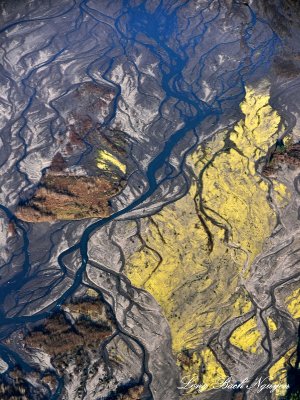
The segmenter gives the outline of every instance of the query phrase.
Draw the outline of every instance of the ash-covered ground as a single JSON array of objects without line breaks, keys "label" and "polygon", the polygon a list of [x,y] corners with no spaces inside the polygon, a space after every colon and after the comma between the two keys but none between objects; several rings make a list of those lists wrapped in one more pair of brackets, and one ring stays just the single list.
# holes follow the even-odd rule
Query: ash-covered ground
[{"label": "ash-covered ground", "polygon": [[0,225],[1,258],[0,277],[0,399],[118,400],[133,399],[174,400],[178,399],[253,400],[298,399],[299,374],[298,321],[300,317],[299,206],[300,127],[299,122],[300,49],[299,30],[300,7],[296,1],[168,0],[2,0],[0,24],[0,125]]}]

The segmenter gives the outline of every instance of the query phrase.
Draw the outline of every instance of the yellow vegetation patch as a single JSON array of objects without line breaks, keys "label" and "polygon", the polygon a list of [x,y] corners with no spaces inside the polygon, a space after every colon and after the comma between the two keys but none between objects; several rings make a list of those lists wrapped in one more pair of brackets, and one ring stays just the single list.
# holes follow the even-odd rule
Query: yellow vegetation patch
[{"label": "yellow vegetation patch", "polygon": [[299,318],[300,318],[300,288],[298,288],[289,296],[287,297],[286,301],[288,310],[294,319]]},{"label": "yellow vegetation patch", "polygon": [[253,317],[237,328],[235,330],[230,337],[230,343],[244,351],[254,353],[258,350],[262,339],[261,335],[257,327],[257,321],[255,317]]},{"label": "yellow vegetation patch", "polygon": [[202,350],[201,355],[205,369],[203,376],[203,383],[207,388],[208,390],[214,388],[219,387],[220,383],[224,382],[226,380],[227,376],[221,365],[217,360],[212,351],[208,348]]},{"label": "yellow vegetation patch", "polygon": [[93,289],[89,288],[87,291],[87,295],[91,297],[95,297],[94,298],[98,297],[99,294]]},{"label": "yellow vegetation patch", "polygon": [[252,305],[251,301],[247,300],[247,294],[244,292],[238,297],[233,305],[234,309],[236,310],[239,315],[243,315],[251,311],[252,307]]},{"label": "yellow vegetation patch", "polygon": [[[296,358],[292,355],[295,353],[296,347],[293,347],[282,357],[269,369],[269,378],[270,382],[274,385],[278,385],[279,386],[276,390],[276,396],[283,396],[286,394],[286,390],[284,389],[284,385],[287,385],[287,364],[289,361],[292,365],[295,360],[292,359]],[[293,356],[292,358],[291,360],[291,356]]]},{"label": "yellow vegetation patch", "polygon": [[[234,143],[229,150],[217,153],[217,157],[213,158],[212,165],[207,164],[211,161],[206,156],[197,169],[199,173],[202,166],[206,167],[202,180],[203,186],[202,197],[199,196],[199,203],[203,205],[207,217],[227,227],[232,243],[245,251],[239,254],[238,264],[247,261],[246,268],[250,266],[256,255],[261,252],[264,241],[270,234],[275,222],[275,216],[266,198],[268,189],[267,185],[255,171],[255,162],[260,158],[265,155],[268,149],[274,142],[278,135],[277,131],[280,118],[277,112],[273,110],[268,103],[269,99],[268,95],[261,94],[252,89],[247,89],[244,102],[240,106],[245,116],[244,119],[238,122],[233,131],[229,135],[228,139]],[[283,185],[279,184],[275,187],[283,198],[285,194]],[[226,139],[223,132],[220,139],[222,144]],[[218,231],[219,236],[226,232]]]},{"label": "yellow vegetation patch", "polygon": [[[195,392],[201,392],[219,387],[221,383],[222,383],[226,380],[227,376],[224,370],[212,351],[207,346],[199,352],[194,352],[190,357],[183,353],[179,354],[177,364],[182,368],[182,382],[186,384],[190,382],[191,389],[183,391],[185,395],[195,394]],[[196,384],[200,384],[196,391],[192,384]]]},{"label": "yellow vegetation patch", "polygon": [[267,323],[269,328],[271,331],[275,331],[277,330],[277,326],[273,319],[270,317],[267,318]]},{"label": "yellow vegetation patch", "polygon": [[274,180],[273,183],[273,190],[274,188],[273,194],[276,202],[281,208],[286,206],[289,202],[291,195],[289,191],[288,193],[287,187],[283,184]]},{"label": "yellow vegetation patch", "polygon": [[[193,385],[199,383],[199,371],[202,364],[202,360],[198,352],[195,352],[191,355],[183,353],[178,354],[177,364],[181,369],[181,377],[182,387],[185,387],[183,395],[190,395],[195,393],[195,388]],[[196,392],[203,391],[206,389],[204,385],[197,388]]]},{"label": "yellow vegetation patch", "polygon": [[97,159],[97,167],[104,170],[109,170],[111,165],[115,166],[116,167],[124,174],[126,173],[126,165],[121,162],[114,156],[112,154],[105,150],[100,150]]},{"label": "yellow vegetation patch", "polygon": [[234,261],[233,257],[238,250],[233,249],[229,252],[227,248],[221,240],[217,238],[214,252],[209,255],[207,248],[207,237],[194,210],[194,202],[192,196],[186,196],[175,204],[170,205],[154,217],[155,224],[149,221],[148,234],[145,240],[145,245],[131,259],[127,267],[127,274],[135,286],[143,287],[151,293],[162,306],[171,326],[173,341],[173,347],[175,352],[196,347],[201,339],[202,333],[220,326],[224,321],[251,309],[251,304],[247,295],[243,290],[236,291],[238,280],[237,271],[239,267]]},{"label": "yellow vegetation patch", "polygon": [[[234,128],[232,132],[222,132],[204,146],[200,146],[189,158],[188,163],[194,169],[195,179],[187,195],[175,203],[169,205],[150,219],[142,220],[143,243],[140,248],[128,261],[125,272],[134,285],[144,288],[153,295],[162,307],[170,325],[173,341],[173,351],[178,354],[185,349],[192,350],[206,342],[207,335],[219,329],[225,321],[249,312],[253,306],[245,290],[240,287],[240,276],[248,270],[254,259],[262,250],[265,239],[270,236],[276,221],[275,214],[267,200],[268,186],[255,171],[255,162],[266,153],[269,146],[275,141],[280,117],[268,103],[269,97],[249,88],[241,108],[245,116]],[[234,343],[246,351],[253,351],[259,346],[260,338],[255,319],[252,319],[233,336]],[[250,340],[246,339],[245,345],[240,343],[246,332],[250,334]],[[213,244],[213,249],[209,240],[209,235]]]}]

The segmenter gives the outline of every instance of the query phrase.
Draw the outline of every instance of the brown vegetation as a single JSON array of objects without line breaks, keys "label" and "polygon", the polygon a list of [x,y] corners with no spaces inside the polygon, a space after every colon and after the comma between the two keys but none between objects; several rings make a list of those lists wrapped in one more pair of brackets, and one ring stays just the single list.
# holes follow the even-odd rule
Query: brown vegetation
[{"label": "brown vegetation", "polygon": [[[96,301],[91,302],[85,302],[72,304],[68,305],[68,309],[77,306],[78,313],[74,325],[68,320],[63,310],[46,320],[44,324],[36,328],[26,336],[25,341],[26,345],[33,348],[41,349],[48,354],[53,357],[64,354],[71,353],[76,353],[81,348],[91,348],[98,347],[101,341],[112,334],[113,326],[107,315],[103,305]],[[98,310],[99,319],[91,319],[89,310],[90,306],[94,313]],[[100,309],[101,315],[99,313]]]},{"label": "brown vegetation", "polygon": [[67,165],[65,161],[60,152],[56,153],[52,160],[50,168],[51,172],[52,171],[58,172],[61,171],[66,168]]},{"label": "brown vegetation", "polygon": [[[0,375],[0,400],[30,400],[30,395],[28,383],[23,379],[23,375],[21,369],[15,368],[10,372],[9,377],[10,379],[3,375]],[[36,398],[39,399],[39,397]]]},{"label": "brown vegetation", "polygon": [[111,181],[104,177],[98,176],[75,176],[59,173],[49,172],[42,180],[40,186],[30,200],[24,205],[19,206],[15,215],[22,220],[29,222],[37,222],[61,220],[73,220],[87,218],[96,218],[108,216],[111,212],[109,200],[121,191],[123,183]]},{"label": "brown vegetation", "polygon": [[[58,220],[75,220],[87,218],[102,218],[111,214],[110,199],[121,191],[125,185],[124,177],[113,170],[100,170],[97,166],[97,159],[100,149],[108,149],[118,157],[125,158],[128,152],[128,144],[124,133],[108,129],[104,129],[99,126],[99,114],[104,118],[109,114],[111,103],[115,95],[114,90],[110,87],[88,83],[84,83],[69,94],[62,106],[68,116],[66,122],[68,127],[67,138],[61,137],[60,146],[60,152],[56,153],[47,172],[43,176],[33,196],[26,202],[19,205],[16,212],[17,217],[27,222],[50,222]],[[74,173],[72,168],[76,159],[80,159],[80,172]],[[84,152],[88,144],[92,151]]]},{"label": "brown vegetation", "polygon": [[[63,309],[51,317],[44,321],[44,323],[32,328],[24,338],[25,349],[41,350],[49,355],[53,366],[59,375],[66,376],[66,379],[77,380],[80,384],[77,390],[78,397],[84,390],[84,386],[89,376],[87,371],[93,375],[97,373],[100,363],[97,362],[101,357],[100,343],[106,338],[112,335],[115,327],[110,317],[109,312],[104,304],[97,298],[92,299],[88,297],[81,300],[66,304]],[[56,384],[55,378],[51,375],[46,375],[43,380],[52,390]]]},{"label": "brown vegetation", "polygon": [[79,320],[74,327],[70,324],[62,314],[59,314],[46,321],[46,323],[41,328],[30,333],[26,338],[25,342],[29,347],[40,348],[49,355],[54,356],[75,351],[84,346],[91,347],[97,347],[102,340],[111,334],[111,328],[107,326],[101,325],[93,322],[88,319]]},{"label": "brown vegetation", "polygon": [[16,227],[13,221],[10,221],[8,224],[8,236],[15,236],[17,233]]},{"label": "brown vegetation", "polygon": [[71,130],[69,134],[69,136],[70,144],[76,146],[81,147],[85,146],[84,145],[83,141],[80,136],[75,130]]},{"label": "brown vegetation", "polygon": [[16,367],[7,374],[0,375],[0,400],[28,400],[32,399],[39,400],[43,400],[49,397],[45,397],[45,391],[43,386],[39,386],[39,382],[48,385],[51,391],[56,390],[57,382],[54,376],[50,375],[50,373],[44,376],[38,372],[32,372],[28,373],[21,369]]},{"label": "brown vegetation", "polygon": [[117,400],[140,400],[142,395],[144,391],[144,387],[142,386],[135,386],[137,387],[130,388],[126,394],[122,394],[117,397]]},{"label": "brown vegetation", "polygon": [[113,325],[107,315],[107,311],[102,303],[98,301],[84,301],[82,302],[72,303],[68,304],[68,305],[65,309],[75,320],[79,319],[82,315],[86,316],[93,321],[98,323],[103,321],[110,326]]},{"label": "brown vegetation", "polygon": [[266,176],[274,176],[278,171],[282,169],[282,166],[285,165],[290,169],[295,169],[300,167],[300,143],[296,143],[298,144],[293,144],[286,147],[280,149],[280,150],[276,149],[270,156],[269,160],[264,167],[262,173]]}]

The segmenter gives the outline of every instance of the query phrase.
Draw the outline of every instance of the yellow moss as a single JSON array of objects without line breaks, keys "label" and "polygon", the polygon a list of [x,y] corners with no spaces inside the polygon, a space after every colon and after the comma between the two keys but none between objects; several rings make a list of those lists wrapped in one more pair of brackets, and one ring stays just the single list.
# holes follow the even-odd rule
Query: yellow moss
[{"label": "yellow moss", "polygon": [[[148,227],[148,234],[145,240],[148,247],[144,247],[132,257],[127,267],[126,273],[134,285],[143,287],[149,291],[163,307],[171,325],[174,351],[178,352],[185,348],[190,349],[195,347],[199,342],[200,332],[218,326],[231,316],[239,316],[243,308],[249,309],[249,298],[243,293],[239,291],[235,293],[238,281],[236,273],[237,266],[233,260],[234,249],[229,253],[224,245],[220,240],[216,241],[215,250],[210,256],[207,251],[207,237],[194,210],[194,204],[192,196],[186,196],[174,205],[170,205],[154,217],[155,225],[150,223]],[[240,304],[232,306],[236,301]],[[162,258],[162,262],[159,258],[158,253]],[[219,276],[225,277],[219,280]]]},{"label": "yellow moss", "polygon": [[202,361],[205,367],[205,372],[203,375],[203,383],[207,388],[209,390],[218,387],[218,385],[226,380],[227,376],[224,370],[221,365],[217,360],[215,356],[212,351],[208,347],[201,352]]},{"label": "yellow moss", "polygon": [[248,300],[246,295],[244,293],[240,295],[233,304],[233,306],[238,313],[238,314],[243,315],[247,313],[252,310],[252,305],[251,301]]},{"label": "yellow moss", "polygon": [[257,321],[255,317],[253,317],[237,328],[235,329],[230,337],[230,343],[246,352],[256,353],[259,348],[262,338],[260,333],[257,327]]},{"label": "yellow moss", "polygon": [[294,141],[293,136],[292,134],[288,134],[290,135],[286,135],[283,139],[284,145],[287,147],[292,145]]},{"label": "yellow moss", "polygon": [[[269,106],[269,95],[260,93],[253,89],[248,88],[246,92],[245,99],[241,105],[241,109],[245,116],[244,120],[239,122],[238,127],[231,136],[231,138],[242,151],[244,155],[252,160],[257,159],[266,153],[271,144],[274,142],[278,135],[278,127],[280,120],[280,115]],[[251,168],[255,168],[253,164]]]},{"label": "yellow moss", "polygon": [[124,175],[126,172],[126,165],[121,162],[114,156],[112,154],[105,150],[100,150],[99,153],[97,160],[97,167],[104,170],[108,170],[110,169],[110,165],[112,165],[118,168]]},{"label": "yellow moss", "polygon": [[[183,382],[191,382],[194,384],[199,385],[196,392],[201,392],[215,388],[222,382],[226,381],[227,376],[223,368],[216,358],[213,352],[208,348],[206,347],[199,352],[193,352],[192,355],[188,356],[182,353],[178,354],[177,364],[182,370],[182,378]],[[195,394],[195,390],[193,387],[189,390],[185,391],[185,395]]]},{"label": "yellow moss", "polygon": [[276,202],[281,208],[286,206],[289,203],[291,196],[290,192],[288,191],[286,186],[283,184],[274,180],[273,183],[274,193],[273,191],[274,197]]},{"label": "yellow moss", "polygon": [[270,330],[272,331],[276,331],[277,329],[277,325],[271,317],[268,317],[267,319],[267,323]]},{"label": "yellow moss", "polygon": [[287,363],[290,361],[292,365],[293,363],[293,358],[291,361],[290,359],[293,354],[295,353],[296,347],[293,347],[282,357],[269,369],[269,379],[271,383],[271,384],[280,386],[275,391],[277,397],[286,395],[286,391],[283,385],[287,385]]},{"label": "yellow moss", "polygon": [[[182,381],[185,382],[193,382],[191,383],[196,384],[200,383],[199,380],[199,371],[201,367],[202,361],[200,356],[198,352],[195,352],[191,355],[187,355],[183,353],[178,354],[177,360],[177,364],[182,370]],[[194,389],[193,387],[189,389],[184,391],[185,396],[186,395],[190,395],[194,393]]]},{"label": "yellow moss", "polygon": [[93,289],[89,288],[87,291],[87,295],[91,297],[95,297],[94,298],[98,297],[98,293]]},{"label": "yellow moss", "polygon": [[[241,105],[241,109],[245,115],[244,120],[239,121],[229,136],[230,140],[235,143],[237,149],[233,148],[227,153],[221,153],[213,162],[213,167],[206,169],[203,178],[203,185],[205,189],[202,198],[203,202],[218,212],[221,218],[212,211],[207,210],[207,215],[221,222],[228,221],[231,227],[231,240],[245,251],[248,256],[248,266],[252,263],[256,255],[260,253],[265,239],[270,234],[275,222],[275,216],[266,200],[267,186],[255,172],[255,162],[265,154],[275,139],[280,118],[277,112],[268,104],[269,96],[258,93],[251,89],[247,89],[245,99]],[[241,262],[245,257],[245,253],[239,255]],[[282,186],[277,187],[283,192]]]},{"label": "yellow moss", "polygon": [[286,298],[286,301],[288,310],[294,319],[300,318],[300,288],[299,288],[295,290],[294,290],[292,294]]},{"label": "yellow moss", "polygon": [[[275,214],[267,200],[268,186],[255,171],[255,162],[265,154],[268,148],[275,140],[280,117],[268,103],[270,97],[248,88],[241,108],[245,117],[236,124],[232,132],[221,132],[212,140],[199,148],[189,157],[188,162],[193,169],[196,176],[201,177],[200,186],[202,190],[200,197],[197,179],[194,181],[187,195],[175,203],[169,205],[149,220],[143,220],[143,227],[145,244],[131,257],[126,266],[126,273],[134,285],[144,288],[153,295],[162,307],[170,325],[173,341],[173,351],[178,354],[185,349],[194,349],[205,342],[208,333],[218,329],[226,321],[249,312],[252,307],[249,297],[245,291],[239,287],[241,274],[248,270],[254,259],[262,250],[265,239],[269,237],[276,222]],[[260,336],[254,319],[236,331],[232,339],[241,349],[252,352],[258,348]],[[206,225],[205,230],[196,211],[196,204],[203,207],[202,217]],[[211,233],[214,245],[210,252],[207,230]],[[228,141],[234,142],[230,150],[224,147]],[[229,232],[228,243],[224,240],[225,236],[225,226]],[[246,333],[245,344],[241,343]],[[283,192],[281,185],[278,190]]]},{"label": "yellow moss", "polygon": [[[126,357],[121,353],[119,347],[118,350],[116,348],[112,348],[110,349],[109,350],[109,356],[110,360],[112,360],[118,364],[122,364],[126,363]],[[124,346],[123,344],[122,349]],[[120,343],[119,346],[120,348]]]}]

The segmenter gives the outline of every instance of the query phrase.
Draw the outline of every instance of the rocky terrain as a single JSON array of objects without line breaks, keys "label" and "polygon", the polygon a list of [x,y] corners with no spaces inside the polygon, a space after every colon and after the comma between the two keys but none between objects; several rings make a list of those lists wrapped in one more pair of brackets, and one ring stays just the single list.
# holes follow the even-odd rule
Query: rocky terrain
[{"label": "rocky terrain", "polygon": [[271,152],[266,164],[263,169],[263,173],[265,176],[276,177],[280,171],[284,170],[286,167],[290,169],[297,170],[300,166],[300,144],[298,143],[285,145],[283,141],[275,144],[275,150]]},{"label": "rocky terrain", "polygon": [[74,220],[88,218],[106,217],[111,214],[110,199],[119,193],[125,187],[126,165],[118,158],[126,159],[128,148],[126,141],[126,135],[117,131],[105,130],[101,122],[111,111],[111,104],[114,98],[114,93],[106,87],[100,87],[87,82],[66,96],[60,110],[64,113],[67,126],[65,137],[58,136],[59,151],[54,155],[49,167],[44,170],[41,178],[29,199],[24,199],[16,210],[16,216],[26,222],[39,222],[63,220]]},{"label": "rocky terrain", "polygon": [[216,400],[296,400],[299,396],[299,367],[300,271],[299,263],[300,83],[299,6],[297,1],[140,0],[116,1],[75,0],[31,1],[5,0],[0,3],[0,74],[0,199],[0,399],[91,400],[174,400],[181,399]]},{"label": "rocky terrain", "polygon": [[107,217],[111,214],[111,210],[109,200],[121,191],[122,187],[121,182],[113,182],[104,177],[72,174],[72,172],[63,171],[59,173],[49,172],[41,179],[40,186],[34,194],[27,204],[20,206],[16,212],[16,216],[23,221],[32,222],[52,221],[63,220],[73,220],[87,218]]},{"label": "rocky terrain", "polygon": [[[2,398],[15,397],[11,398],[32,399],[30,398],[44,399],[58,392],[64,398],[67,393],[72,393],[72,398],[79,399],[86,395],[90,398],[98,398],[98,393],[107,393],[107,398],[116,399],[138,399],[144,391],[144,387],[140,385],[139,376],[134,376],[133,370],[137,354],[134,354],[134,346],[127,341],[117,340],[117,329],[112,316],[106,305],[100,300],[96,293],[90,290],[87,294],[67,304],[59,311],[41,323],[35,324],[24,332],[18,332],[7,338],[5,342],[12,347],[15,340],[24,343],[24,347],[20,349],[25,359],[33,359],[35,366],[35,371],[29,373],[26,369],[18,367],[9,372],[8,376],[1,378],[0,393]],[[120,383],[117,391],[114,390],[116,382]],[[123,364],[124,360],[126,356],[125,369]]]}]

